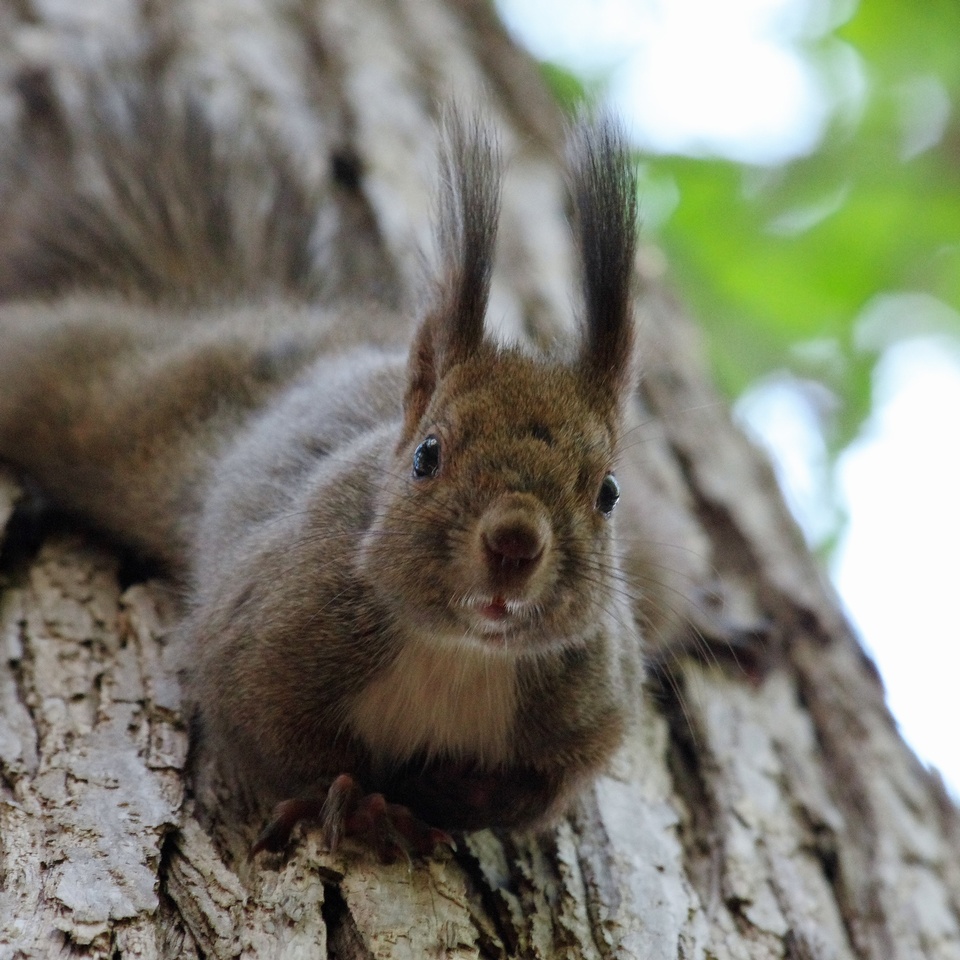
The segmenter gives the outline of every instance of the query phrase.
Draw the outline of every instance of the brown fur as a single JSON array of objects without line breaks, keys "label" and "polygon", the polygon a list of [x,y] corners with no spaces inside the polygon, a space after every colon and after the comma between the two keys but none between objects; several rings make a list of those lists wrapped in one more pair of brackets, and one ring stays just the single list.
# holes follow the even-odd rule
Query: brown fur
[{"label": "brown fur", "polygon": [[[78,169],[71,169],[72,150],[63,146],[61,164],[53,169],[40,168],[19,203],[25,220],[19,244],[6,252],[0,275],[0,298],[82,289],[124,294],[125,299],[186,305],[244,303],[284,294],[316,298],[324,285],[314,268],[315,259],[311,247],[317,198],[301,185],[288,158],[239,133],[218,136],[199,104],[189,97],[166,104],[159,94],[132,87],[123,94],[92,88],[86,97],[92,114],[90,140]],[[242,143],[250,155],[238,161]]]},{"label": "brown fur", "polygon": [[[205,757],[214,757],[267,800],[312,793],[344,772],[442,827],[525,826],[553,817],[617,747],[636,693],[640,643],[620,581],[613,522],[597,506],[601,486],[617,460],[623,404],[632,386],[632,274],[636,184],[619,134],[611,123],[584,123],[574,139],[571,179],[583,265],[583,343],[570,363],[531,357],[495,344],[483,333],[500,193],[496,149],[478,127],[452,122],[441,233],[447,261],[433,300],[406,352],[390,341],[404,325],[370,311],[321,311],[302,304],[310,286],[300,203],[268,209],[271,225],[229,220],[224,234],[210,234],[231,179],[201,112],[138,102],[132,122],[102,134],[110,189],[94,204],[75,183],[59,184],[29,243],[17,253],[20,292],[48,288],[61,299],[0,308],[0,455],[32,474],[56,500],[190,576],[190,605],[183,623]],[[227,297],[235,249],[249,247],[255,242],[241,292],[252,290],[260,305],[249,309]],[[419,446],[430,437],[440,444],[434,460]],[[277,224],[292,220],[288,249]],[[150,155],[141,137],[162,146]]]}]

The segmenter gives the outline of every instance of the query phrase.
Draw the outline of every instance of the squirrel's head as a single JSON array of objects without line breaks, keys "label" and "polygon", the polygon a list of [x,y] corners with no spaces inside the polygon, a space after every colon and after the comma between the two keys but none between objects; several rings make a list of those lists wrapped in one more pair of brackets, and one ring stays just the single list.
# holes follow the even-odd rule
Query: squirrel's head
[{"label": "squirrel's head", "polygon": [[582,337],[576,353],[562,361],[539,358],[495,344],[484,332],[501,185],[496,150],[481,129],[454,123],[445,167],[447,192],[439,237],[447,261],[437,300],[421,324],[411,348],[402,432],[363,553],[366,570],[378,592],[428,637],[523,655],[582,641],[595,629],[619,588],[610,524],[620,494],[615,471],[623,408],[633,386],[633,313],[631,285],[636,233],[636,179],[618,127],[608,121],[581,123],[573,133],[569,172],[582,276]]}]

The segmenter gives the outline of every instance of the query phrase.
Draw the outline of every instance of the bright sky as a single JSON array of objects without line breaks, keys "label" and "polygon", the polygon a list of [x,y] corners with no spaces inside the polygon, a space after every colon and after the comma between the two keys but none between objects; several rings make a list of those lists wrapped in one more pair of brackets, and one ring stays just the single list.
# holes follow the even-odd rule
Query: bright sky
[{"label": "bright sky", "polygon": [[[952,608],[960,582],[960,351],[930,337],[889,347],[876,375],[877,406],[862,439],[843,456],[837,478],[849,511],[849,524],[831,573],[852,618],[885,678],[889,702],[905,736],[923,758],[937,767],[960,797],[960,752],[956,745],[960,706],[956,690],[960,669],[960,619]],[[521,41],[537,55],[609,80],[612,98],[633,129],[639,145],[653,150],[695,153],[710,151],[742,160],[769,163],[800,153],[816,142],[827,112],[817,80],[791,50],[791,41],[829,12],[826,4],[806,0],[499,0],[501,13]],[[816,496],[824,481],[825,452],[810,405],[782,380],[760,385],[737,405],[738,418],[771,452],[792,508],[813,540],[825,521]],[[855,75],[855,62],[835,64]]]},{"label": "bright sky", "polygon": [[610,94],[642,144],[663,152],[697,153],[713,149],[740,160],[771,162],[800,153],[816,142],[827,113],[816,76],[790,49],[791,40],[803,29],[807,3],[783,0],[500,0],[501,14],[525,45],[539,56],[571,66],[580,73],[609,79]]},{"label": "bright sky", "polygon": [[960,348],[942,341],[920,339],[892,347],[885,355],[875,380],[879,404],[864,436],[843,456],[838,480],[850,509],[850,522],[832,574],[884,676],[890,704],[902,730],[921,755],[939,768],[956,796],[960,797],[960,752],[957,747],[960,710],[956,689],[960,670],[960,622],[956,608],[960,578]]}]

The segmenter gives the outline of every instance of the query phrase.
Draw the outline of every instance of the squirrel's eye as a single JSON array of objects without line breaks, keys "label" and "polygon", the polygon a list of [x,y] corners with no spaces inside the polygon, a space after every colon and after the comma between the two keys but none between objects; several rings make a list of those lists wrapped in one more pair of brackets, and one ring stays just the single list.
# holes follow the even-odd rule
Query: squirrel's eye
[{"label": "squirrel's eye", "polygon": [[610,516],[620,497],[620,489],[615,477],[612,473],[608,473],[602,481],[596,502],[596,508],[605,518]]},{"label": "squirrel's eye", "polygon": [[413,475],[417,478],[431,478],[438,475],[440,467],[440,441],[436,436],[430,435],[419,444],[414,452],[413,463]]}]

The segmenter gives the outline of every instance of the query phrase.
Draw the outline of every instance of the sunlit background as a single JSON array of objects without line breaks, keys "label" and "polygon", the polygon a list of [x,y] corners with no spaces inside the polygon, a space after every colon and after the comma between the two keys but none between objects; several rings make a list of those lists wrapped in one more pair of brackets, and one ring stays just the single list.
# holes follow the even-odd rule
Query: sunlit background
[{"label": "sunlit background", "polygon": [[499,0],[500,12],[519,40],[536,55],[561,100],[601,96],[624,114],[644,157],[642,207],[646,231],[667,250],[673,283],[705,327],[718,380],[733,398],[740,423],[771,453],[789,503],[812,546],[822,554],[854,622],[884,675],[889,703],[907,739],[960,796],[960,629],[953,605],[960,590],[960,128],[960,4],[950,0],[908,5],[890,0],[705,0]]}]

